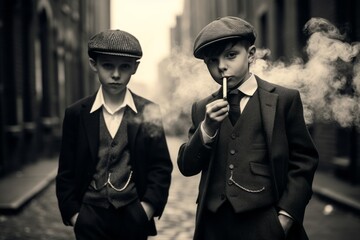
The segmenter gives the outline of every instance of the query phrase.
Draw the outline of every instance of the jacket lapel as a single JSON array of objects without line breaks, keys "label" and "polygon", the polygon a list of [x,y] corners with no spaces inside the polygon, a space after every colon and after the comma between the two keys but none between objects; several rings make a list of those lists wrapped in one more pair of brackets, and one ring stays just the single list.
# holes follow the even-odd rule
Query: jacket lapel
[{"label": "jacket lapel", "polygon": [[99,125],[101,109],[99,109],[92,113],[90,113],[90,111],[96,95],[92,96],[85,104],[84,102],[82,112],[81,114],[85,129],[85,133],[87,137],[88,142],[90,151],[91,153],[92,159],[95,163],[97,156],[99,141]]},{"label": "jacket lapel", "polygon": [[127,119],[127,124],[128,140],[130,145],[130,149],[134,149],[136,137],[140,126],[140,120],[135,112],[134,112],[129,108],[127,106],[126,113],[127,111],[127,116],[126,121]]},{"label": "jacket lapel", "polygon": [[273,157],[272,150],[274,125],[277,105],[278,101],[278,94],[274,93],[275,86],[269,83],[262,80],[257,77],[258,86],[260,103],[261,112],[262,116],[264,129],[266,136],[267,140],[267,144],[270,162],[271,168],[273,173],[272,176],[277,200],[279,197],[279,193],[277,183],[275,176],[275,164],[277,164],[273,161]]},{"label": "jacket lapel", "polygon": [[259,94],[261,112],[263,121],[263,124],[269,148],[271,149],[270,146],[271,146],[275,119],[276,109],[278,98],[278,94],[274,93],[273,92],[275,88],[274,86],[258,78],[257,78]]},{"label": "jacket lapel", "polygon": [[126,112],[127,118],[126,116],[127,125],[128,137],[128,141],[130,148],[130,149],[134,149],[135,145],[135,142],[140,125],[142,121],[141,116],[142,118],[142,105],[141,107],[139,101],[136,96],[137,95],[131,94],[133,95],[133,99],[137,110],[137,113],[136,113],[131,109],[128,107],[126,107]]}]

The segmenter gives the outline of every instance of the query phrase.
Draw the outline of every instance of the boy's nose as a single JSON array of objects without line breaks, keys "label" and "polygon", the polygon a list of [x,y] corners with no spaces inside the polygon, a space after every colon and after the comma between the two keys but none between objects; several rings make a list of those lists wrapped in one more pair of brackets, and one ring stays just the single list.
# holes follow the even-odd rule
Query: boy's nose
[{"label": "boy's nose", "polygon": [[220,59],[219,58],[219,62],[218,67],[221,74],[225,72],[227,70],[227,66],[224,60]]},{"label": "boy's nose", "polygon": [[116,68],[113,72],[112,77],[114,79],[120,79],[120,71],[117,69]]}]

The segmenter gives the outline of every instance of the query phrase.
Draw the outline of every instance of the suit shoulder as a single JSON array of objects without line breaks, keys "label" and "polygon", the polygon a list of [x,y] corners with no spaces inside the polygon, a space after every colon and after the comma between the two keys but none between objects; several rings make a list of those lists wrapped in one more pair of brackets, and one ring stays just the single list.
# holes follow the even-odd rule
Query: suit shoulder
[{"label": "suit shoulder", "polygon": [[66,108],[75,108],[89,102],[92,98],[93,100],[93,96],[89,96],[82,98],[73,103]]},{"label": "suit shoulder", "polygon": [[149,111],[155,111],[159,113],[160,111],[160,106],[156,103],[150,100],[132,92],[131,91],[134,101],[134,102],[138,111],[140,112]]},{"label": "suit shoulder", "polygon": [[293,97],[297,95],[299,95],[299,91],[296,89],[291,88],[280,85],[263,80],[259,78],[258,81],[259,87],[271,92],[277,93],[280,96],[286,96]]},{"label": "suit shoulder", "polygon": [[145,105],[148,104],[153,104],[157,105],[157,104],[150,100],[135,93],[131,91],[133,98],[136,103]]},{"label": "suit shoulder", "polygon": [[91,95],[93,96],[88,96],[78,100],[70,105],[65,109],[66,113],[79,113],[81,109],[85,106],[91,105],[94,101],[95,95]]}]

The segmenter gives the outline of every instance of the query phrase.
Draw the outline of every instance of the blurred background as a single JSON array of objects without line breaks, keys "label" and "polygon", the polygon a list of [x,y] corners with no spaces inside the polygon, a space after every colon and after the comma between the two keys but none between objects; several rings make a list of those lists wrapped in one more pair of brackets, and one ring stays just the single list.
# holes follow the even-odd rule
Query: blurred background
[{"label": "blurred background", "polygon": [[314,180],[314,196],[308,207],[304,223],[311,239],[355,239],[360,232],[360,65],[360,15],[356,13],[360,7],[360,2],[354,0],[149,0],[0,0],[0,239],[73,239],[72,229],[62,225],[54,192],[54,178],[56,174],[62,122],[65,107],[83,97],[94,93],[99,88],[98,81],[88,67],[87,44],[89,37],[98,32],[109,28],[126,30],[136,36],[142,45],[144,54],[138,71],[133,77],[129,86],[133,91],[160,104],[172,158],[175,166],[168,205],[161,220],[157,223],[159,235],[153,239],[191,239],[193,229],[198,177],[188,178],[182,177],[176,168],[176,159],[178,147],[186,138],[190,122],[190,110],[192,102],[216,90],[217,86],[209,76],[203,63],[192,56],[193,43],[197,34],[205,25],[219,17],[230,15],[241,17],[252,23],[257,31],[257,59],[251,68],[252,72],[267,80],[298,89],[302,96],[306,121],[320,153],[320,164]]}]

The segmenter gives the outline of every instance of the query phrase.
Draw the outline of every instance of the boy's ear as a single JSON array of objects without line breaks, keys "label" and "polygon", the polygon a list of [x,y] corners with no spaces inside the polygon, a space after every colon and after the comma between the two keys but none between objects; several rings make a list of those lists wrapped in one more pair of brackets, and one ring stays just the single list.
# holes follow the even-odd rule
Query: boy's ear
[{"label": "boy's ear", "polygon": [[249,63],[253,63],[255,59],[256,48],[255,45],[253,45],[249,47],[248,52],[248,57]]},{"label": "boy's ear", "polygon": [[91,71],[97,72],[97,68],[96,65],[97,65],[95,60],[93,58],[89,58],[89,62],[90,68],[93,70]]},{"label": "boy's ear", "polygon": [[136,73],[137,70],[140,63],[140,61],[136,60],[134,65],[134,69],[133,70],[132,75]]}]

